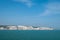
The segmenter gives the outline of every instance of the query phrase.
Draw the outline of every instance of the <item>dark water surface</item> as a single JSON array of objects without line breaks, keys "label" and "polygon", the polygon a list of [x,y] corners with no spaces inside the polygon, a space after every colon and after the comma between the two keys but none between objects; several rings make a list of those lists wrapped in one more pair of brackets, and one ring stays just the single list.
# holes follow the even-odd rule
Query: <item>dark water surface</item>
[{"label": "dark water surface", "polygon": [[47,31],[43,31],[39,30],[38,31],[36,30],[32,31],[34,30],[0,30],[0,40],[60,40],[60,30]]}]

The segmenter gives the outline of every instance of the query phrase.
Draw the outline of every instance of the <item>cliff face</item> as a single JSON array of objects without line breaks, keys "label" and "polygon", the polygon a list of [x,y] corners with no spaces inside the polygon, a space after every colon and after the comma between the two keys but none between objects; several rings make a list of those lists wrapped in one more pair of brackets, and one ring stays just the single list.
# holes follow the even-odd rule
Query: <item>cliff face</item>
[{"label": "cliff face", "polygon": [[26,26],[0,26],[0,30],[54,30],[54,28],[44,27],[38,27]]}]

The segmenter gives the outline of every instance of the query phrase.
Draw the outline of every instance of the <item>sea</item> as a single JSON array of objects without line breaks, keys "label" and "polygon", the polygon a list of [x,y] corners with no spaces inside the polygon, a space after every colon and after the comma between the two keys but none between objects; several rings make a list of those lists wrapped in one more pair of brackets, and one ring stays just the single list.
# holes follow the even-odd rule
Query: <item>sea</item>
[{"label": "sea", "polygon": [[60,30],[0,30],[0,40],[60,40]]}]

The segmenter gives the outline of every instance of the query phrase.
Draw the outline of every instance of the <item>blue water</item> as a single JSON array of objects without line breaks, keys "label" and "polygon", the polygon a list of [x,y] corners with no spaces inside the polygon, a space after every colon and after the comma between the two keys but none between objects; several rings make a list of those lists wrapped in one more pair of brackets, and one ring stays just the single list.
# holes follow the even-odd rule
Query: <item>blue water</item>
[{"label": "blue water", "polygon": [[39,30],[41,31],[33,30],[35,31],[31,30],[24,30],[26,31],[20,30],[12,30],[14,31],[10,30],[0,30],[0,40],[60,40],[60,30],[47,31],[43,31]]}]

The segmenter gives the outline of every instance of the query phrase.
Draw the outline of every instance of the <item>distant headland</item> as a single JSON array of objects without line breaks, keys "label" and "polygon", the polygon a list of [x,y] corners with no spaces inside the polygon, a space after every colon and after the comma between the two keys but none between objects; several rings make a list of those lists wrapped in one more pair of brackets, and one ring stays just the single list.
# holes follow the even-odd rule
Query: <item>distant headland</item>
[{"label": "distant headland", "polygon": [[54,30],[54,28],[48,27],[37,27],[29,26],[25,26],[17,25],[19,26],[11,25],[0,25],[0,30]]}]

